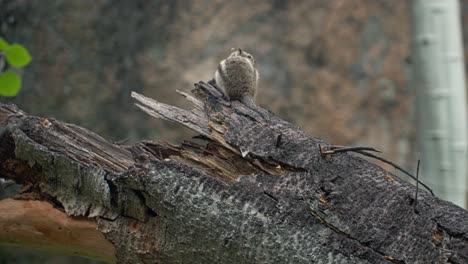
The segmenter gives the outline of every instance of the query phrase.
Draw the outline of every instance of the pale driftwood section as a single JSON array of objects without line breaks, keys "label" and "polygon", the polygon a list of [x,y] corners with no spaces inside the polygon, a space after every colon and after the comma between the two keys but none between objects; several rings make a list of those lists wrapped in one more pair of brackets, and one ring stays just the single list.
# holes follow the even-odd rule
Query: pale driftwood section
[{"label": "pale driftwood section", "polygon": [[87,130],[57,121],[28,116],[14,107],[4,105],[0,106],[0,124],[8,129],[2,136],[0,144],[1,174],[28,186],[27,191],[64,209],[67,214],[96,217],[99,229],[114,246],[118,263],[468,263],[468,212],[454,205],[422,192],[415,205],[413,186],[401,181],[392,174],[360,158],[345,154],[324,158],[319,154],[319,144],[326,144],[271,114],[258,113],[238,102],[226,102],[211,84],[199,83],[193,92],[194,96],[183,94],[196,107],[192,110],[185,110],[163,104],[136,93],[132,94],[140,108],[151,115],[185,125],[203,136],[195,142],[184,142],[180,147],[161,142],[142,142],[132,146],[115,145]]},{"label": "pale driftwood section", "polygon": [[64,253],[96,259],[108,262],[115,262],[115,251],[114,247],[103,235],[97,228],[96,222],[92,219],[81,217],[75,218],[67,215],[47,202],[43,201],[30,201],[5,199],[0,202],[0,244],[16,246],[36,248],[53,252]]}]

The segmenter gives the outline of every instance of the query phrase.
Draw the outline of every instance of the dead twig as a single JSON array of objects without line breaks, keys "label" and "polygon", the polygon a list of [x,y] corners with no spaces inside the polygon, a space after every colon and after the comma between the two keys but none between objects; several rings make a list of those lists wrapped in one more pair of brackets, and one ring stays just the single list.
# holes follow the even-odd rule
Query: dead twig
[{"label": "dead twig", "polygon": [[320,151],[322,155],[339,153],[343,152],[352,151],[360,151],[358,150],[365,151],[371,151],[375,152],[382,153],[381,151],[372,147],[362,146],[351,146],[353,147],[335,145],[331,145],[324,148],[321,145],[320,147]]},{"label": "dead twig", "polygon": [[417,203],[418,194],[419,184],[419,171],[420,163],[420,159],[418,159],[417,167],[416,176],[416,186],[415,201],[415,206]]},{"label": "dead twig", "polygon": [[358,153],[362,155],[376,159],[388,164],[407,175],[423,186],[434,196],[433,190],[428,186],[422,182],[416,177],[398,165],[384,158],[365,151],[369,151],[380,152],[380,151],[374,148],[370,147],[356,146],[358,147],[352,147],[338,146],[332,145],[325,148],[319,145],[320,153],[323,155],[334,154],[342,152],[346,152],[350,151]]},{"label": "dead twig", "polygon": [[419,180],[413,175],[408,172],[404,169],[398,165],[386,159],[370,153],[368,153],[364,151],[354,151],[365,156],[367,156],[379,160],[392,166],[396,169],[404,173],[426,188],[433,196],[435,196],[432,189],[428,186]]}]

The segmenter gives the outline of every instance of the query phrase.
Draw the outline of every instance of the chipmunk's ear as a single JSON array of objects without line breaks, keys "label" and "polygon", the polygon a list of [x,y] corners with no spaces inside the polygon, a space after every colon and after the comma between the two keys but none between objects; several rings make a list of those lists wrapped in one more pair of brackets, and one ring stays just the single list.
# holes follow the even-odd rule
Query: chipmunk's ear
[{"label": "chipmunk's ear", "polygon": [[237,50],[236,48],[231,48],[230,52],[232,53],[233,52]]},{"label": "chipmunk's ear", "polygon": [[239,54],[242,54],[242,52],[241,48],[238,48]]}]

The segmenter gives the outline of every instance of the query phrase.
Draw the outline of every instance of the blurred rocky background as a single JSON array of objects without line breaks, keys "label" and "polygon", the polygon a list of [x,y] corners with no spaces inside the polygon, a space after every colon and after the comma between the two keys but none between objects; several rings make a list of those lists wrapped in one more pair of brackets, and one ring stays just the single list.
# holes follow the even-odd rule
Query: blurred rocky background
[{"label": "blurred rocky background", "polygon": [[[1,98],[0,102],[10,102],[35,115],[52,117],[88,128],[109,139],[117,141],[127,139],[131,142],[146,139],[160,139],[176,143],[193,135],[190,131],[167,122],[151,118],[134,107],[129,95],[132,90],[166,103],[190,107],[175,91],[190,91],[194,82],[211,79],[219,61],[227,55],[232,47],[241,47],[254,55],[259,66],[261,78],[258,103],[281,117],[296,124],[312,134],[335,144],[355,145],[360,144],[373,146],[384,151],[386,157],[409,169],[414,169],[415,159],[414,90],[409,85],[411,67],[409,1],[401,0],[268,0],[225,1],[217,0],[172,0],[134,1],[112,0],[50,1],[0,0],[0,35],[9,41],[24,44],[33,56],[33,62],[22,71],[23,87],[17,98]],[[10,249],[0,247],[0,263],[19,263],[12,260]],[[464,23],[468,22],[468,2],[462,0]],[[53,263],[69,263],[65,258]],[[466,47],[468,33],[464,27]]]}]

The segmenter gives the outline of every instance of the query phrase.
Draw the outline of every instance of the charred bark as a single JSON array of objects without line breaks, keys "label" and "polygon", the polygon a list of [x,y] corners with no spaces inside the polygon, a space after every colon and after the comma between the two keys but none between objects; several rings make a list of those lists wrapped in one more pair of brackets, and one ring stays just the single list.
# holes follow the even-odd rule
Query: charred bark
[{"label": "charred bark", "polygon": [[[43,200],[62,210],[70,217],[84,216],[96,221],[98,229],[115,248],[117,263],[128,263],[468,263],[468,211],[421,191],[415,204],[415,188],[389,172],[359,157],[342,152],[324,159],[318,147],[327,143],[306,133],[295,126],[267,112],[259,113],[238,102],[227,102],[211,84],[197,83],[192,95],[182,93],[195,107],[189,111],[163,104],[133,92],[137,106],[151,115],[182,124],[199,133],[199,137],[176,146],[162,142],[145,141],[134,145],[115,144],[83,128],[55,120],[31,116],[10,105],[0,105],[0,124],[3,130],[0,143],[1,175],[22,184],[24,189],[17,198]],[[6,228],[5,222],[0,222],[0,232]]]}]

